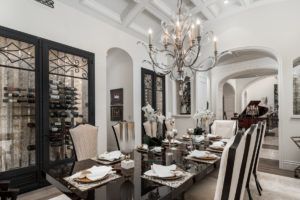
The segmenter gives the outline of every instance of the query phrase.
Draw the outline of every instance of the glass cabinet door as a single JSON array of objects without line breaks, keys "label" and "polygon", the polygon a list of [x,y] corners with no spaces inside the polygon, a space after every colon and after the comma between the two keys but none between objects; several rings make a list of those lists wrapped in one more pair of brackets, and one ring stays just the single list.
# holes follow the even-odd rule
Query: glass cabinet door
[{"label": "glass cabinet door", "polygon": [[35,57],[36,45],[0,36],[0,172],[23,168],[36,165],[36,129],[35,131],[36,123],[36,87],[36,59]]},{"label": "glass cabinet door", "polygon": [[74,158],[74,154],[72,142],[69,129],[73,128],[79,124],[89,122],[88,95],[88,61],[86,58],[74,55],[53,49],[49,49],[49,66],[48,70],[49,74],[49,131],[48,135],[49,141],[49,158],[50,162],[54,162],[62,160]]}]

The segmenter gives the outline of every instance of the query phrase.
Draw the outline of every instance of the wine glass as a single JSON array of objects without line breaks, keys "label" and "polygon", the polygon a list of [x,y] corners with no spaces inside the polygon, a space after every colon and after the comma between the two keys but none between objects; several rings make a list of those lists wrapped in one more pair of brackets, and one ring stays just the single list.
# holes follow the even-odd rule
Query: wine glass
[{"label": "wine glass", "polygon": [[167,131],[166,137],[169,142],[169,148],[171,148],[171,141],[173,137],[173,132],[171,131]]}]

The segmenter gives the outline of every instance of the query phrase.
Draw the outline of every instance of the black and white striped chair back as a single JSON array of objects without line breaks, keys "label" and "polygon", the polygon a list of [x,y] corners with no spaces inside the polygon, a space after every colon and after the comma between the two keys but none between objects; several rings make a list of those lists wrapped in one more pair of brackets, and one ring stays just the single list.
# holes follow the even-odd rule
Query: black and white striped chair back
[{"label": "black and white striped chair back", "polygon": [[251,139],[254,132],[256,138],[257,125],[253,125],[250,129],[248,129],[245,133],[239,132],[236,136],[232,137],[224,149],[222,155],[219,173],[215,195],[214,200],[223,200],[234,199],[236,200],[243,199],[244,189],[246,182],[246,180],[248,173],[251,159],[248,159],[248,156],[252,157],[254,145],[255,141],[254,143]]},{"label": "black and white striped chair back", "polygon": [[253,173],[255,173],[256,174],[259,161],[260,152],[261,150],[265,135],[267,125],[266,127],[266,121],[265,121],[263,122],[262,122],[261,126],[261,130],[259,139],[257,149],[255,155],[253,167]]},{"label": "black and white striped chair back", "polygon": [[257,143],[259,136],[259,131],[257,123],[256,125],[251,125],[250,131],[246,134],[243,136],[246,138],[246,142],[243,157],[241,170],[239,176],[238,186],[236,196],[235,194],[235,199],[242,199],[244,198],[244,194],[246,187],[249,173],[251,173],[253,166],[253,158],[255,157],[255,153],[257,148]]}]

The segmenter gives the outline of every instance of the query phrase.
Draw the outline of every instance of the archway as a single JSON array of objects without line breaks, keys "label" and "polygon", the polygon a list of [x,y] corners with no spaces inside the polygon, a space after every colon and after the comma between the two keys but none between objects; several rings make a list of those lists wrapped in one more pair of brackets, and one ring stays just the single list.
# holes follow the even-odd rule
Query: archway
[{"label": "archway", "polygon": [[[107,51],[107,58],[106,56],[107,64],[107,84],[106,89],[107,87],[107,150],[109,151],[117,149],[116,139],[115,139],[112,127],[118,121],[123,120],[132,121],[133,119],[134,108],[133,105],[133,62],[131,57],[125,50],[118,48],[112,48]],[[111,109],[117,108],[111,106],[111,96],[110,91],[115,89],[123,89],[123,105],[116,105],[121,106],[116,109],[122,109],[123,113],[122,119],[111,119]]]},{"label": "archway", "polygon": [[225,83],[223,87],[223,119],[230,119],[234,116],[235,108],[235,90],[231,84],[227,83]]}]

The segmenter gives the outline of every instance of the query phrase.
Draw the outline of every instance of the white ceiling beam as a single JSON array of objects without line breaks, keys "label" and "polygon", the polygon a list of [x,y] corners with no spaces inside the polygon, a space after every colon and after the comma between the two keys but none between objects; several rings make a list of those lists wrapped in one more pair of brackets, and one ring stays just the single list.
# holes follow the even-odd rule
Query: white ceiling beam
[{"label": "white ceiling beam", "polygon": [[241,4],[242,5],[246,7],[248,7],[249,6],[251,2],[250,1],[252,0],[239,0]]},{"label": "white ceiling beam", "polygon": [[137,3],[133,8],[129,10],[129,13],[126,9],[126,13],[127,11],[128,13],[124,14],[122,18],[122,25],[126,27],[133,22],[137,15],[138,16],[145,8],[145,4],[141,3]]},{"label": "white ceiling beam", "polygon": [[149,4],[147,4],[146,7],[147,10],[155,16],[162,21],[164,21],[168,22],[170,19],[167,15],[158,9]]},{"label": "white ceiling beam", "polygon": [[196,13],[200,12],[209,20],[215,18],[214,14],[207,8],[205,4],[197,0],[191,0],[193,3],[194,4],[197,6],[191,10],[192,15],[193,14],[197,14]]}]

